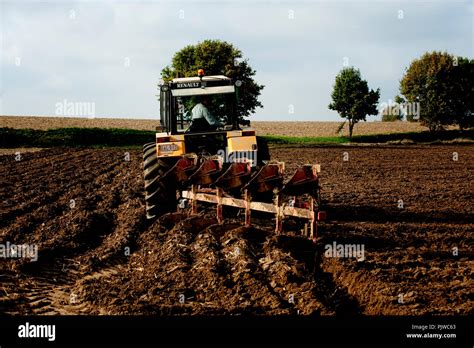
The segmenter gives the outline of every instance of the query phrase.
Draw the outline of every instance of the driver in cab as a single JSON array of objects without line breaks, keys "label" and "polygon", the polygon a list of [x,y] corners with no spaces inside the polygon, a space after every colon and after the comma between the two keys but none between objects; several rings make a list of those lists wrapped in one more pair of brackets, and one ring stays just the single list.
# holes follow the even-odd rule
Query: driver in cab
[{"label": "driver in cab", "polygon": [[224,126],[214,115],[212,115],[208,109],[210,102],[208,97],[201,97],[200,102],[193,107],[192,112],[192,123],[189,130],[193,132],[198,131],[210,131],[215,130]]}]

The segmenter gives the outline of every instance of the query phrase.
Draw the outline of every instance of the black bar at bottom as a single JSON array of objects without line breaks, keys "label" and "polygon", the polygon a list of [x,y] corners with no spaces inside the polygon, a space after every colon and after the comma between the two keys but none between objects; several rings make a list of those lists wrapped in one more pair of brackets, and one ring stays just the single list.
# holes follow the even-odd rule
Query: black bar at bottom
[{"label": "black bar at bottom", "polygon": [[[472,317],[350,317],[346,318],[332,317],[216,317],[181,317],[101,316],[97,317],[81,316],[64,316],[60,317],[38,316],[0,316],[0,344],[2,348],[24,344],[77,344],[81,345],[90,344],[129,344],[135,346],[142,344],[215,344],[226,345],[230,343],[247,344],[286,344],[290,345],[301,344],[384,344],[437,345],[456,346],[461,344],[472,347],[474,327]],[[19,338],[19,327],[27,323],[37,325],[55,325],[55,341],[50,341],[46,338]],[[457,337],[407,337],[407,334],[455,334]]]}]

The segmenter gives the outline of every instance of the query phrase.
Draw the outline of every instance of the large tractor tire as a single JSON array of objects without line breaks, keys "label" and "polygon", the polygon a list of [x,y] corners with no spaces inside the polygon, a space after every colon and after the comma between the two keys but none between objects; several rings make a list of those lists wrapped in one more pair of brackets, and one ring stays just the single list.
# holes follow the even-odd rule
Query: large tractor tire
[{"label": "large tractor tire", "polygon": [[166,213],[176,211],[177,202],[176,189],[176,184],[173,180],[173,176],[165,176],[165,174],[171,167],[170,165],[161,159],[157,158],[155,142],[150,144],[146,144],[143,148],[143,172],[145,192],[146,212],[147,219],[155,219]]},{"label": "large tractor tire", "polygon": [[147,143],[143,145],[143,149],[148,148],[152,146],[156,146],[156,143],[154,142],[149,142],[151,143]]}]

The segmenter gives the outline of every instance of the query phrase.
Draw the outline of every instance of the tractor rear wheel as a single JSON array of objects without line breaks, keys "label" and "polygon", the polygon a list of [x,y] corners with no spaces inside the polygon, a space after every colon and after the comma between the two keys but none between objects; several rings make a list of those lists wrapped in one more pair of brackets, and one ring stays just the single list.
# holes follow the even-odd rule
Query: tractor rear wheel
[{"label": "tractor rear wheel", "polygon": [[147,219],[155,219],[168,212],[176,211],[177,200],[176,195],[176,184],[173,180],[173,176],[164,176],[171,167],[170,165],[161,159],[157,159],[155,144],[152,146],[144,146],[143,153],[143,170],[145,194],[146,212]]},{"label": "tractor rear wheel", "polygon": [[149,142],[151,143],[147,143],[143,145],[143,150],[152,146],[156,146],[156,143],[154,142]]}]

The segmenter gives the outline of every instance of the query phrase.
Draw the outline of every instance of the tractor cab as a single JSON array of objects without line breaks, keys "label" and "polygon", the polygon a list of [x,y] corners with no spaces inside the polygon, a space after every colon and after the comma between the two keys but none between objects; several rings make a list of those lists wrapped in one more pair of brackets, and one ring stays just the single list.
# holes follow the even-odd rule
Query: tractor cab
[{"label": "tractor cab", "polygon": [[[160,85],[160,119],[162,130],[173,135],[178,134],[204,132],[214,132],[235,130],[239,130],[238,117],[236,114],[237,92],[238,88],[232,79],[222,75],[208,76],[204,76],[204,72],[200,68],[198,76],[194,77],[175,78]],[[212,117],[216,119],[219,123],[219,127],[214,127],[210,124],[209,127],[196,127],[195,131],[192,126],[197,122],[193,118],[193,110],[196,105],[202,104],[205,99],[207,105],[204,106]],[[203,123],[207,123],[206,119],[202,119]]]},{"label": "tractor cab", "polygon": [[256,157],[257,143],[255,132],[251,129],[243,130],[239,128],[239,118],[237,114],[237,106],[240,82],[222,75],[205,76],[203,69],[199,69],[197,76],[191,77],[175,78],[160,85],[160,132],[157,136],[157,157],[175,157],[193,153],[199,156],[206,155],[214,155],[224,152],[228,155],[234,155],[243,154],[247,157]]}]

